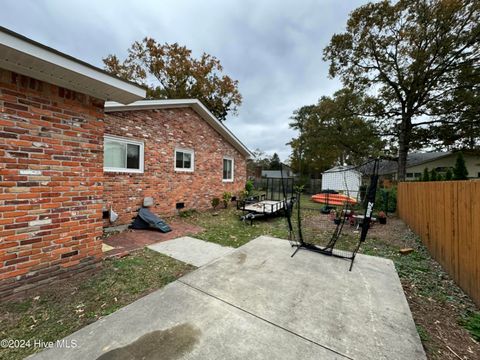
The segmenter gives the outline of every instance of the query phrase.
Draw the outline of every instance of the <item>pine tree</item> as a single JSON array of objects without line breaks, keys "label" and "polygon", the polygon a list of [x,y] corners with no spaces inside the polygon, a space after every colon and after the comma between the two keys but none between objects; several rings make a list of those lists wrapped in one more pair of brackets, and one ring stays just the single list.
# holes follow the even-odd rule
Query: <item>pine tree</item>
[{"label": "pine tree", "polygon": [[274,153],[270,161],[270,165],[269,170],[280,170],[281,168],[281,162],[279,157],[277,153]]},{"label": "pine tree", "polygon": [[466,180],[468,177],[468,172],[463,155],[460,151],[458,154],[453,172],[454,176],[454,180]]},{"label": "pine tree", "polygon": [[430,181],[429,173],[428,168],[425,168],[423,173],[422,180],[423,181]]}]

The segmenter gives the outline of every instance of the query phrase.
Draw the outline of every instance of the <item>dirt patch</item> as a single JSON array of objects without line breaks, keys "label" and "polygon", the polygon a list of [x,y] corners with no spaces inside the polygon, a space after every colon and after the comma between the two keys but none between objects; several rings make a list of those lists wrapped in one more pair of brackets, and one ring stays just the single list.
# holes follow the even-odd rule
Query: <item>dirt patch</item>
[{"label": "dirt patch", "polygon": [[480,344],[471,337],[467,330],[459,325],[459,319],[461,315],[461,309],[456,303],[440,302],[432,298],[427,298],[419,294],[415,287],[410,282],[402,281],[403,287],[418,330],[429,359],[469,359],[476,359],[480,358]]},{"label": "dirt patch", "polygon": [[190,324],[184,323],[166,330],[153,331],[142,336],[130,344],[126,346],[112,350],[97,358],[97,360],[125,360],[130,359],[159,360],[171,360],[180,358],[183,355],[191,351],[196,343],[197,343],[201,333],[200,330]]},{"label": "dirt patch", "polygon": [[[369,230],[367,241],[361,251],[373,255],[383,256],[393,260],[400,277],[404,291],[416,325],[428,358],[433,359],[480,359],[480,345],[460,323],[462,317],[467,314],[478,310],[474,303],[455,283],[436,261],[430,257],[427,250],[421,243],[416,235],[410,231],[404,222],[397,218],[392,217],[387,220],[387,225],[377,224]],[[414,249],[413,253],[406,255],[400,255],[398,251],[407,247]]]},{"label": "dirt patch", "polygon": [[194,235],[204,230],[203,228],[178,219],[174,219],[169,223],[172,229],[172,231],[165,233],[155,230],[133,230],[129,229],[118,233],[111,234],[107,237],[104,237],[103,242],[108,245],[113,247],[114,249],[105,253],[105,257],[121,257],[133,251],[141,249],[148,245],[163,241],[165,241],[184,236]]}]

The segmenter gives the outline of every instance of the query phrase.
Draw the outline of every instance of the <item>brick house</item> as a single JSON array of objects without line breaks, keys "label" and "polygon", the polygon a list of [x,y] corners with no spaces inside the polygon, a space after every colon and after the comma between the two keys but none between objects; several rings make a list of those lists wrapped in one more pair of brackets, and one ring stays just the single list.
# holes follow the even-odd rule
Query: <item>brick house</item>
[{"label": "brick house", "polygon": [[51,281],[95,269],[102,257],[101,245],[102,225],[104,104],[105,99],[128,103],[145,98],[145,89],[111,76],[99,69],[0,27],[0,298],[7,298]]},{"label": "brick house", "polygon": [[80,273],[96,270],[102,257],[102,228],[109,223],[102,219],[104,210],[112,208],[120,215],[116,224],[129,224],[146,196],[155,199],[154,213],[172,215],[179,209],[208,209],[212,197],[220,197],[225,190],[235,193],[244,188],[246,177],[246,158],[250,156],[249,150],[197,100],[176,100],[138,101],[146,96],[146,91],[137,85],[110,75],[102,70],[0,27],[0,299],[6,299],[33,288]]},{"label": "brick house", "polygon": [[180,209],[195,209],[202,210],[211,208],[212,197],[221,197],[223,192],[228,191],[235,195],[244,188],[246,177],[246,160],[252,153],[219,121],[197,100],[143,100],[126,105],[109,102],[105,103],[105,109],[104,204],[108,209],[112,208],[120,217],[114,224],[126,224],[131,222],[145,197],[153,197],[154,203],[153,212],[164,215],[173,215]]}]

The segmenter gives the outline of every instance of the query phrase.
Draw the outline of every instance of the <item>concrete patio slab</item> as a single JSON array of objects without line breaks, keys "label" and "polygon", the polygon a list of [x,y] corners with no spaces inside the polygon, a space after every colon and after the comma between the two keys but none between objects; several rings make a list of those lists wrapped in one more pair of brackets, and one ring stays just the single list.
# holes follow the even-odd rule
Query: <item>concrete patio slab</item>
[{"label": "concrete patio slab", "polygon": [[64,360],[107,359],[117,360],[128,359],[164,360],[175,359],[286,359],[343,359],[345,358],[318,345],[287,332],[254,316],[194,289],[177,281],[121,309],[113,314],[86,327],[64,339],[64,344],[71,344],[74,339],[78,347],[73,349],[61,348],[50,349],[32,357],[38,360],[42,359],[49,360],[60,359]]},{"label": "concrete patio slab", "polygon": [[354,359],[424,359],[425,355],[400,282],[392,261],[387,259],[362,255],[357,256],[353,269],[349,272],[349,261],[301,250],[291,259],[293,251],[288,241],[262,236],[246,244],[233,253],[208,266],[191,273],[179,280],[199,290],[313,341]]},{"label": "concrete patio slab", "polygon": [[301,250],[291,259],[292,249],[287,241],[268,237],[259,237],[229,254],[197,270],[169,285],[137,301],[67,337],[63,343],[68,344],[74,339],[77,345],[76,349],[54,348],[36,355],[36,359],[301,359],[425,359],[425,355],[392,261],[359,255],[352,272],[348,271],[349,262]]},{"label": "concrete patio slab", "polygon": [[230,247],[225,247],[214,243],[201,240],[186,236],[175,239],[150,245],[147,247],[150,249],[169,256],[181,261],[198,267],[203,266],[233,251],[234,249]]}]

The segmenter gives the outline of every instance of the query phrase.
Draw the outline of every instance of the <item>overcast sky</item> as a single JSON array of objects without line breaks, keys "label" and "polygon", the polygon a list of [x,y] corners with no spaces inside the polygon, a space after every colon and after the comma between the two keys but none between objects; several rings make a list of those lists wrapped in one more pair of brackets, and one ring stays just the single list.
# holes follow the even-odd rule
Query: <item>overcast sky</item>
[{"label": "overcast sky", "polygon": [[102,58],[109,54],[116,54],[124,58],[128,47],[136,40],[149,36],[160,42],[178,43],[192,49],[196,56],[206,52],[219,58],[227,75],[239,81],[239,88],[244,100],[237,116],[230,116],[225,123],[250,150],[259,148],[269,154],[278,153],[283,161],[290,155],[290,148],[286,144],[296,134],[288,128],[289,118],[294,110],[302,106],[314,103],[323,95],[330,95],[341,86],[339,81],[328,79],[328,65],[322,61],[322,52],[333,34],[344,31],[349,12],[367,1],[350,0],[346,1],[334,0],[255,0],[212,0],[112,1],[2,0],[0,15],[1,25],[49,46],[97,66],[103,67]]}]

